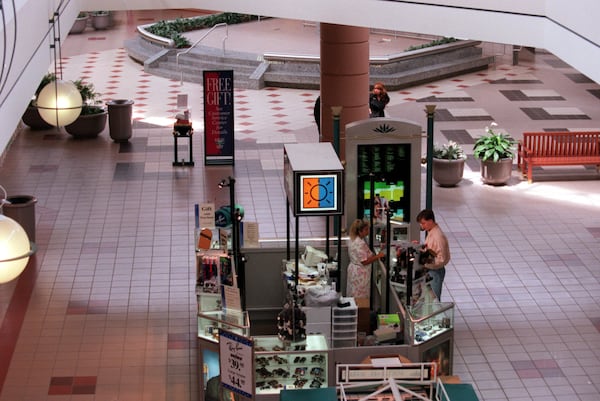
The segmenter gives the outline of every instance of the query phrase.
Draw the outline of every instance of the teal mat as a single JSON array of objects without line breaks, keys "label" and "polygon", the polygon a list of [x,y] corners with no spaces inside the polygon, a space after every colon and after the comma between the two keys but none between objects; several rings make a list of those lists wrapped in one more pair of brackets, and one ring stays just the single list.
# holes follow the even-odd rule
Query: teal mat
[{"label": "teal mat", "polygon": [[457,384],[444,384],[444,387],[448,395],[449,400],[442,400],[445,401],[480,401],[476,394],[471,384],[465,383],[459,383]]}]

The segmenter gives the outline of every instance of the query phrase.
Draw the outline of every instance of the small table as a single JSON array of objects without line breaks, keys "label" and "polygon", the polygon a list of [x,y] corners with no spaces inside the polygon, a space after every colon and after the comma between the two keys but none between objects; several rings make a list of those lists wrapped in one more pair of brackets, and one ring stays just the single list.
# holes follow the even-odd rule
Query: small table
[{"label": "small table", "polygon": [[[191,124],[175,124],[173,129],[174,145],[174,160],[172,164],[174,166],[194,166],[192,141],[193,129]],[[187,161],[183,160],[179,161],[178,158],[178,138],[187,138],[189,141],[189,160]]]}]

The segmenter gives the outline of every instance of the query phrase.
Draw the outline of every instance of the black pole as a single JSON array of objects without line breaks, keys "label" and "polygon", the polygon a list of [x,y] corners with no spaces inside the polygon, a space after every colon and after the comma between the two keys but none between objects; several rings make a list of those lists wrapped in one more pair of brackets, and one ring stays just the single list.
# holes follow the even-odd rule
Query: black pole
[{"label": "black pole", "polygon": [[[375,193],[374,183],[375,181],[375,177],[374,173],[370,172],[369,174],[370,184],[370,224],[371,230],[374,231],[374,224],[375,205],[374,201]],[[369,236],[369,246],[372,251],[374,247],[374,236],[372,231]]]},{"label": "black pole", "polygon": [[[337,256],[336,260],[337,264],[337,268],[335,273],[336,283],[336,287],[338,292],[342,292],[342,288],[338,288],[341,286],[341,260],[342,244],[341,246],[342,238],[342,234],[340,228],[337,233]],[[338,227],[341,227],[342,215],[338,215],[334,218],[338,223]]]},{"label": "black pole", "polygon": [[326,231],[325,235],[326,237],[325,250],[325,254],[329,257],[327,258],[331,259],[330,254],[330,245],[329,241],[330,237],[330,226],[329,228],[330,222],[330,218],[329,216],[325,216],[326,223],[325,225]]},{"label": "black pole", "polygon": [[286,260],[289,261],[291,260],[291,243],[290,245],[291,240],[290,223],[291,225],[290,206],[289,199],[286,198],[286,223],[287,221],[286,228],[287,240],[286,253],[287,257]]},{"label": "black pole", "polygon": [[409,248],[406,253],[406,259],[407,257],[406,264],[407,268],[406,285],[406,305],[407,307],[411,306],[412,291],[413,277],[413,261],[410,261],[411,257],[414,259],[415,255],[411,256],[410,250]]},{"label": "black pole", "polygon": [[299,218],[300,217],[296,216],[295,223],[296,224],[295,231],[295,273],[294,297],[294,301],[293,306],[295,306],[297,302],[298,296],[298,291],[299,269]]},{"label": "black pole", "polygon": [[389,313],[390,303],[390,282],[391,276],[390,272],[391,256],[391,217],[392,213],[390,209],[385,209],[386,219],[386,278],[385,282],[386,300],[386,313]]},{"label": "black pole", "polygon": [[[374,219],[375,207],[374,198],[375,194],[374,183],[375,175],[371,172],[369,173],[370,185],[370,224],[369,245],[369,249],[374,252],[374,223],[373,225]],[[374,295],[373,286],[373,282],[374,272],[372,268],[370,282],[371,282],[370,289],[370,306],[372,305],[373,295]]]},{"label": "black pole", "polygon": [[427,105],[425,110],[427,117],[427,164],[426,187],[426,209],[432,209],[432,176],[433,158],[434,136],[434,130],[433,132],[434,123],[435,105]]}]

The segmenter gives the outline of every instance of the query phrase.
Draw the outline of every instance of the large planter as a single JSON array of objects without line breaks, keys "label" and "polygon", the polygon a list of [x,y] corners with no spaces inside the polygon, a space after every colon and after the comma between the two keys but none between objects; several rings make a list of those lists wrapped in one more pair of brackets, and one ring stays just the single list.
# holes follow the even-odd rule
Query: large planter
[{"label": "large planter", "polygon": [[86,13],[84,16],[77,17],[74,22],[69,32],[69,34],[78,34],[82,33],[86,29],[89,17]]},{"label": "large planter", "polygon": [[75,138],[79,138],[83,139],[88,138],[95,138],[105,129],[107,121],[107,111],[97,114],[83,115],[79,116],[74,122],[64,127],[66,131]]},{"label": "large planter", "polygon": [[506,158],[496,162],[489,160],[485,161],[481,161],[481,176],[482,180],[485,184],[494,185],[503,185],[507,183],[510,178],[512,173],[513,158]]},{"label": "large planter", "polygon": [[446,187],[450,187],[455,186],[462,180],[464,169],[465,160],[461,158],[452,160],[446,159],[433,158],[433,178],[439,186]]},{"label": "large planter", "polygon": [[92,13],[92,25],[94,29],[99,30],[103,30],[108,28],[111,24],[111,17],[110,13],[106,12],[102,12],[100,13]]},{"label": "large planter", "polygon": [[32,130],[46,130],[54,127],[48,123],[40,116],[38,108],[29,105],[22,116],[23,123],[27,125]]}]

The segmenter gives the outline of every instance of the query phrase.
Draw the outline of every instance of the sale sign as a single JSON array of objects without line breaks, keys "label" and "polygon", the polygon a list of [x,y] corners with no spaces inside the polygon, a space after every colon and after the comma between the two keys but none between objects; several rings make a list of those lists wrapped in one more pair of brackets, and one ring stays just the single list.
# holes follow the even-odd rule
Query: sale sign
[{"label": "sale sign", "polygon": [[203,71],[203,78],[204,100],[204,133],[205,165],[224,164],[234,165],[234,96],[233,89],[234,87],[232,70],[220,70],[216,71]]},{"label": "sale sign", "polygon": [[252,398],[254,385],[253,378],[253,340],[234,333],[219,328],[220,368],[221,382],[224,387],[248,398]]}]

